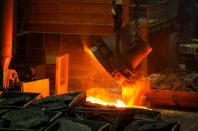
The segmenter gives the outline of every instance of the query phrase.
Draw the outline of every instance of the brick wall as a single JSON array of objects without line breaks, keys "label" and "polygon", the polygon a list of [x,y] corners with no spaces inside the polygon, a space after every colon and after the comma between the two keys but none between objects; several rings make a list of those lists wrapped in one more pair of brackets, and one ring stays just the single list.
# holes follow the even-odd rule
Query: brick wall
[{"label": "brick wall", "polygon": [[153,49],[151,54],[149,55],[148,60],[148,71],[149,73],[153,73],[160,72],[167,68],[169,64],[169,33],[169,28],[165,28],[163,29],[149,34],[148,39],[148,40],[150,44]]}]

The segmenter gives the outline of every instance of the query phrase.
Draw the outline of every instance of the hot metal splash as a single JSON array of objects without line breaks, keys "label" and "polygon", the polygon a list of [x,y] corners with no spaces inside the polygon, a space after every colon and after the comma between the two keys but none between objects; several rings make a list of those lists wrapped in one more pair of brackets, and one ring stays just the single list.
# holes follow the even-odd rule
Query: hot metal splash
[{"label": "hot metal splash", "polygon": [[[90,103],[99,104],[105,106],[112,106],[120,108],[128,107],[141,108],[146,109],[148,108],[143,105],[146,105],[146,95],[149,89],[150,89],[150,85],[147,81],[141,80],[137,80],[132,83],[125,85],[126,86],[120,85],[120,88],[114,89],[114,91],[111,90],[113,89],[112,87],[106,88],[97,88],[97,86],[96,86],[93,88],[88,89],[86,92],[86,101]],[[96,67],[99,68],[99,70],[106,70],[100,64],[92,53],[90,49],[86,46],[84,46],[84,49],[87,54],[89,54],[90,58],[90,60],[94,61],[94,66],[98,66]]]}]

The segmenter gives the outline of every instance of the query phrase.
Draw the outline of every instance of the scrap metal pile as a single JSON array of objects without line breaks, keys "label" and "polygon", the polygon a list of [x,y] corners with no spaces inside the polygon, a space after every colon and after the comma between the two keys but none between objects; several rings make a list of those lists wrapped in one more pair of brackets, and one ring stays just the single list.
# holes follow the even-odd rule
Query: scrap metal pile
[{"label": "scrap metal pile", "polygon": [[[33,130],[56,131],[54,130],[63,131],[154,131],[158,130],[163,131],[179,131],[180,124],[177,122],[166,121],[161,118],[161,112],[151,110],[134,108],[122,108],[111,106],[105,106],[86,102],[86,92],[78,92],[74,93],[60,95],[56,96],[50,96],[39,100],[35,99],[32,101],[28,101],[28,105],[19,107],[15,105],[11,108],[7,106],[2,106],[2,109],[8,109],[4,113],[0,118],[0,130]],[[20,101],[24,93],[19,92],[15,92],[19,98]],[[29,96],[26,94],[27,98]]]},{"label": "scrap metal pile", "polygon": [[151,89],[148,94],[147,99],[152,107],[160,106],[167,107],[185,108],[192,109],[198,109],[198,100],[197,102],[198,96],[198,81],[197,83],[198,77],[198,73],[193,73],[177,72],[173,72],[175,73],[158,74],[154,74],[147,78],[151,83]]},{"label": "scrap metal pile", "polygon": [[163,90],[181,91],[192,92],[198,92],[198,73],[192,73],[188,74],[184,73],[179,72],[181,73],[177,73],[159,74],[154,74],[150,75],[147,79],[151,82],[152,86],[152,89]]},{"label": "scrap metal pile", "polygon": [[17,98],[6,99],[2,99],[0,103],[0,106],[7,106],[16,105],[20,105],[24,103],[25,102],[29,101],[30,99],[30,97],[25,96],[21,96]]},{"label": "scrap metal pile", "polygon": [[44,112],[38,108],[23,108],[25,109],[15,110],[11,111],[4,115],[1,120],[1,128],[18,129],[40,129],[40,126],[44,125],[44,124],[49,122],[51,119],[57,115],[57,113],[50,112]]}]

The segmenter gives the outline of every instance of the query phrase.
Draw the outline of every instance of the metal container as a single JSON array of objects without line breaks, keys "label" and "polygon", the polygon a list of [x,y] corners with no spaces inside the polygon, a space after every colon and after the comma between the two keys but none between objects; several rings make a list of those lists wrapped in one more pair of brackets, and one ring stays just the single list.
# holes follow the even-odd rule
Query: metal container
[{"label": "metal container", "polygon": [[[41,125],[34,127],[34,129],[17,128],[16,128],[13,130],[20,131],[32,131],[39,130],[43,130],[45,129],[59,117],[61,117],[59,116],[63,113],[59,112],[49,112],[43,111],[44,114],[50,118],[48,122],[46,124],[46,122],[41,124]],[[4,118],[5,119],[1,119],[0,120],[0,127],[1,125],[0,130],[10,131],[14,131],[12,130],[14,129],[7,127],[9,125],[7,120],[3,120],[6,119],[4,117],[5,115],[1,118]]]},{"label": "metal container", "polygon": [[66,109],[72,108],[77,105],[77,104],[83,100],[85,100],[86,95],[85,92],[77,92],[75,93],[71,93],[65,94],[54,96],[45,97],[45,98],[39,100],[32,103],[31,106],[34,107],[38,107],[44,109],[42,110],[53,111],[62,111],[64,112],[68,110]]},{"label": "metal container", "polygon": [[[0,107],[5,108],[23,108],[28,106],[33,102],[37,100],[42,98],[42,95],[39,93],[29,93],[19,92],[13,91],[10,91],[6,92],[0,92],[1,93],[0,98],[1,102],[0,100]],[[18,100],[21,96],[22,99],[17,101],[17,98]]]},{"label": "metal container", "polygon": [[[53,131],[57,130],[60,126],[59,121],[63,120],[70,121],[70,122],[83,125],[90,129],[92,130],[90,131],[109,131],[110,125],[109,123],[95,121],[89,120],[83,120],[77,119],[66,117],[67,118],[62,118],[57,120],[49,127],[44,131]],[[77,129],[79,130],[81,130],[81,128]],[[78,128],[74,128],[76,129]]]},{"label": "metal container", "polygon": [[178,91],[162,90],[152,90],[149,92],[148,99],[150,101],[151,105],[158,106],[181,107],[190,108],[194,108],[198,109],[198,100],[197,102],[198,96],[198,92],[184,92]]},{"label": "metal container", "polygon": [[131,24],[126,24],[121,30],[120,35],[120,39],[119,48],[120,54],[117,54],[116,49],[116,36],[117,35],[113,34],[108,37],[96,41],[96,46],[92,47],[92,51],[95,56],[98,60],[103,66],[112,76],[116,76],[118,73],[122,75],[127,78],[129,78],[133,73],[135,69],[142,61],[152,50],[152,49],[148,43],[142,39],[138,33],[135,26]]}]

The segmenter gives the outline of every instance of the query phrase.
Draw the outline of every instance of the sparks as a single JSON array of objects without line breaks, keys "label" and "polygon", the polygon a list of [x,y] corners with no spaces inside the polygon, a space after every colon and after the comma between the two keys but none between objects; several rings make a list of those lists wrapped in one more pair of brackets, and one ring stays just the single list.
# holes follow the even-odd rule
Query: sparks
[{"label": "sparks", "polygon": [[[144,106],[146,102],[146,97],[145,97],[150,87],[150,85],[146,82],[142,80],[138,80],[132,84],[126,85],[128,86],[123,86],[119,85],[120,89],[120,93],[118,97],[110,91],[109,90],[108,88],[91,88],[86,91],[87,98],[86,99],[87,102],[92,103],[98,104],[106,106],[113,106],[121,108],[124,107],[131,108],[135,108],[148,109]],[[84,43],[84,50],[90,57],[90,61],[93,61],[94,65],[92,66],[98,71],[103,72],[102,74],[100,73],[101,77],[111,80],[113,81],[111,82],[115,82],[115,81],[110,74],[106,72],[106,71],[100,64],[96,59],[95,57],[89,48]],[[98,86],[94,84],[92,87],[94,86],[96,87]],[[106,74],[108,75],[103,75]]]}]

